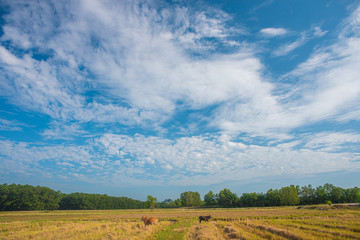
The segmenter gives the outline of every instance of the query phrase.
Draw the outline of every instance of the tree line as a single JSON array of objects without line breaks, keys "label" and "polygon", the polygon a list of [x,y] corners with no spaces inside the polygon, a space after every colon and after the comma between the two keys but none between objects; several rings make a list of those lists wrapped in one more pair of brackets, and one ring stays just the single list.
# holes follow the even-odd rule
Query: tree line
[{"label": "tree line", "polygon": [[301,187],[292,185],[278,189],[271,189],[264,193],[244,193],[240,197],[226,188],[217,193],[210,191],[204,195],[203,201],[198,192],[189,191],[181,193],[179,198],[174,200],[170,199],[166,199],[160,203],[155,197],[148,195],[146,201],[140,201],[125,197],[116,197],[98,194],[77,193],[66,194],[59,191],[55,191],[47,187],[13,184],[6,184],[0,184],[0,211],[48,210],[90,210],[113,209],[131,209],[154,208],[204,207],[254,207],[277,206],[307,205],[329,203],[351,203],[360,202],[360,189],[357,187],[345,189],[327,183],[322,186],[314,188],[310,185]]},{"label": "tree line", "polygon": [[240,197],[235,193],[231,192],[231,190],[226,188],[222,190],[217,194],[211,191],[204,195],[204,200],[201,201],[199,192],[186,192],[181,194],[179,199],[172,201],[171,199],[167,199],[164,201],[157,204],[157,207],[165,208],[168,207],[192,207],[196,206],[219,207],[255,207],[278,206],[287,206],[304,205],[342,203],[360,203],[360,188],[357,187],[345,189],[327,183],[321,186],[314,188],[310,185],[301,187],[292,185],[280,188],[281,189],[270,189],[265,193],[243,193]]},{"label": "tree line", "polygon": [[125,197],[115,197],[98,194],[77,193],[66,194],[59,191],[55,191],[47,187],[36,186],[15,184],[7,185],[9,184],[0,184],[0,211],[14,211],[37,210],[90,210],[113,209],[131,209],[144,208],[145,204],[144,202]]}]

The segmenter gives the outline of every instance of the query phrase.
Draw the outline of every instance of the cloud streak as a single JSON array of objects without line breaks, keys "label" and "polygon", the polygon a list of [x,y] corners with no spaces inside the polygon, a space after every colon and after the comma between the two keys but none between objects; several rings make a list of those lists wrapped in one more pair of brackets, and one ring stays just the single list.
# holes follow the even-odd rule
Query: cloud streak
[{"label": "cloud streak", "polygon": [[260,33],[267,37],[275,37],[282,36],[288,33],[288,31],[286,29],[282,28],[265,28],[260,30]]},{"label": "cloud streak", "polygon": [[[294,41],[283,45],[273,52],[274,56],[278,57],[287,55],[292,52],[296,49],[299,48],[304,45],[310,40],[316,38],[318,38],[323,36],[328,32],[323,30],[318,26],[315,26],[317,27],[313,27],[310,31],[305,31],[301,33],[299,38],[298,38]],[[269,28],[267,29],[262,29],[261,32],[266,35],[270,37],[272,37],[286,34],[288,32],[285,30],[280,28],[280,29]]]}]

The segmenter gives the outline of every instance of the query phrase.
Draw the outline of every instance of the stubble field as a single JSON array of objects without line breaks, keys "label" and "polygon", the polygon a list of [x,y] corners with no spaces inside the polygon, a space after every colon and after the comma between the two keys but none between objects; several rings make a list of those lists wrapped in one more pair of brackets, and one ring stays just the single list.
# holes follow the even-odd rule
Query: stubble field
[{"label": "stubble field", "polygon": [[[88,211],[45,211],[23,212],[0,212],[0,239],[302,239],[360,239],[360,210],[359,206],[334,205],[330,207],[324,206],[292,207],[221,209],[168,209],[142,210],[110,210]],[[160,221],[155,225],[147,226],[140,220],[142,216],[150,216],[157,217]],[[199,223],[198,216],[211,214],[212,218],[209,222]]]}]

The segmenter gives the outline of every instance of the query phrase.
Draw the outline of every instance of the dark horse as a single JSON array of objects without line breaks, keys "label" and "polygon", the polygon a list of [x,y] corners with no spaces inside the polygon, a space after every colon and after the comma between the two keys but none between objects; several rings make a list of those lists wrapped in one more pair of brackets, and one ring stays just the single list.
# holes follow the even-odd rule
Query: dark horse
[{"label": "dark horse", "polygon": [[201,221],[206,221],[207,223],[209,219],[212,218],[210,214],[209,216],[199,216],[199,220],[201,224]]}]

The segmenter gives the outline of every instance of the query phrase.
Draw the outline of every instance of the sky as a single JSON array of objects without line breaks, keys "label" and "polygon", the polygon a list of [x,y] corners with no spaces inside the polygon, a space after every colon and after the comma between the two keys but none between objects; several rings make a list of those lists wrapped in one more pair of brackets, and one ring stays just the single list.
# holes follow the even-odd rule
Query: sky
[{"label": "sky", "polygon": [[358,1],[268,0],[169,1],[155,0],[120,1],[102,0],[51,1],[1,0],[0,8],[0,182],[46,186],[65,193],[80,192],[125,196],[144,201],[149,194],[161,201],[168,198],[175,199],[184,191],[198,191],[202,196],[211,190],[216,193],[226,188],[239,195],[245,192],[265,192],[271,188],[280,188],[292,184],[317,186],[329,183],[346,188],[359,186],[360,178],[360,5]]}]

